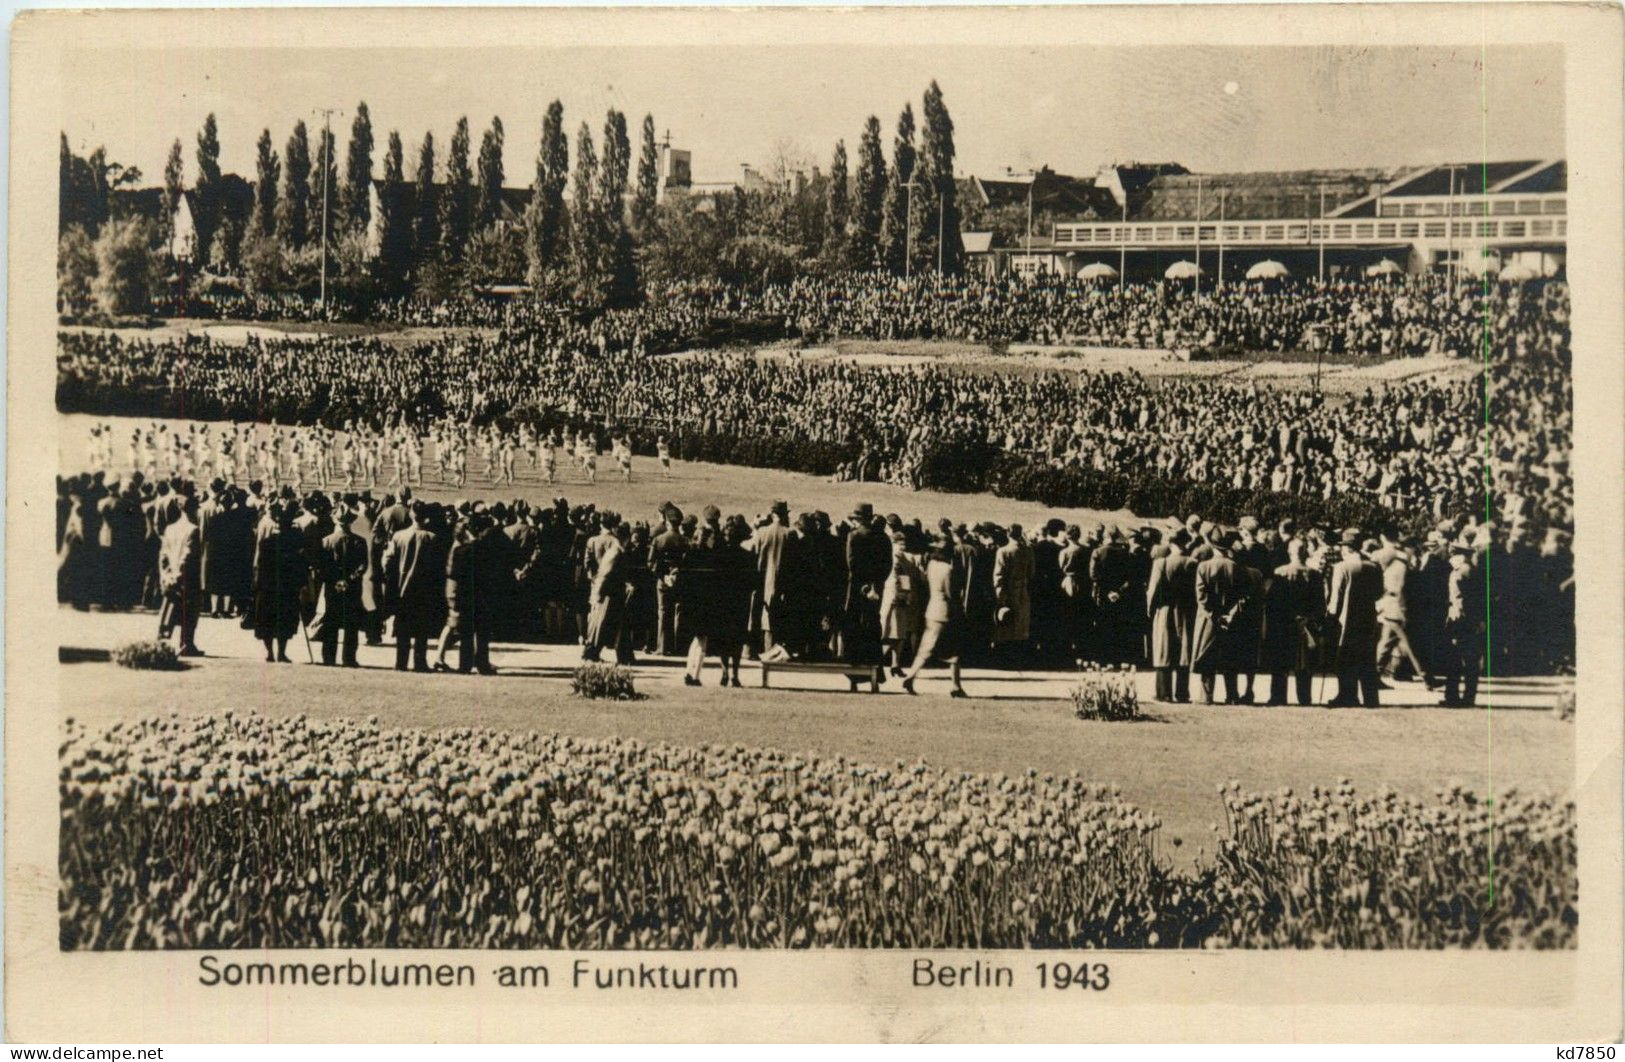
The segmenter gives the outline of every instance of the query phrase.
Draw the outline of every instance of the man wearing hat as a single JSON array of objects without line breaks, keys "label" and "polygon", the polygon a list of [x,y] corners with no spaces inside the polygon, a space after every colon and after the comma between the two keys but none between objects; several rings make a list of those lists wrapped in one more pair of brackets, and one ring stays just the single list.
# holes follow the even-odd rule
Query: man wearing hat
[{"label": "man wearing hat", "polygon": [[[880,603],[884,585],[891,568],[891,546],[888,538],[876,529],[872,504],[865,502],[856,506],[849,520],[852,527],[845,544],[846,588],[841,627],[842,658],[845,663],[863,665],[880,665],[882,657]],[[858,682],[854,679],[852,685],[855,690]]]},{"label": "man wearing hat", "polygon": [[1444,676],[1445,692],[1441,707],[1470,707],[1474,705],[1484,649],[1484,591],[1482,571],[1475,563],[1476,546],[1459,540],[1450,547],[1445,630],[1446,638]]},{"label": "man wearing hat", "polygon": [[321,646],[321,664],[333,666],[338,658],[339,634],[343,633],[343,667],[358,668],[357,651],[360,631],[364,623],[365,611],[362,598],[362,587],[369,565],[368,544],[351,529],[356,515],[350,508],[340,508],[335,516],[336,528],[322,540],[317,554],[316,577],[318,584],[317,607],[313,634]]},{"label": "man wearing hat", "polygon": [[759,650],[765,654],[775,645],[775,632],[784,633],[786,612],[784,599],[786,586],[780,575],[786,564],[794,565],[798,563],[795,553],[797,541],[790,531],[788,502],[778,499],[771,506],[767,524],[756,529],[748,542],[757,566],[757,580],[752,595],[750,617],[750,630],[759,640]]},{"label": "man wearing hat", "polygon": [[1114,524],[1107,529],[1104,543],[1092,553],[1090,577],[1093,591],[1099,648],[1104,662],[1117,663],[1137,662],[1140,652],[1140,617],[1143,613],[1141,593],[1136,593],[1135,582],[1136,561],[1130,554],[1125,535],[1120,526]]},{"label": "man wearing hat", "polygon": [[1235,653],[1231,630],[1248,604],[1249,581],[1238,564],[1228,555],[1238,542],[1234,532],[1216,531],[1208,544],[1213,554],[1197,566],[1195,578],[1196,614],[1192,630],[1191,671],[1199,677],[1203,704],[1214,704],[1215,674],[1223,672],[1227,704],[1239,701]]},{"label": "man wearing hat", "polygon": [[158,559],[159,584],[162,594],[160,617],[160,639],[165,638],[171,629],[180,629],[180,656],[203,656],[195,643],[195,631],[203,603],[200,569],[200,549],[197,523],[197,500],[189,495],[177,500],[177,516],[163,531]]},{"label": "man wearing hat", "polygon": [[1338,679],[1337,693],[1327,707],[1379,706],[1376,655],[1378,631],[1377,606],[1384,592],[1381,569],[1361,552],[1362,536],[1358,529],[1348,528],[1340,535],[1343,557],[1332,567],[1328,584],[1327,612],[1336,632],[1334,668]]},{"label": "man wearing hat", "polygon": [[688,543],[681,530],[683,514],[674,504],[667,502],[660,508],[661,530],[653,538],[650,544],[648,564],[655,582],[657,621],[656,652],[662,656],[678,656],[677,636],[679,600],[680,573]]}]

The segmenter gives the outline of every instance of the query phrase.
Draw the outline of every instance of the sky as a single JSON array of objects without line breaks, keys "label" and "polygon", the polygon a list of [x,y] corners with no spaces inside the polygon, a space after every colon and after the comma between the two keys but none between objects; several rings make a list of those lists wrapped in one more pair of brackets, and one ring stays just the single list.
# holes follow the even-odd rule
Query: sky
[{"label": "sky", "polygon": [[338,108],[334,133],[342,146],[358,99],[367,101],[374,129],[376,173],[390,129],[402,133],[410,174],[424,131],[433,131],[442,159],[457,117],[468,115],[476,153],[480,132],[499,114],[506,131],[505,170],[510,186],[530,183],[544,108],[558,97],[571,133],[586,119],[598,140],[607,108],[624,110],[634,135],[646,112],[677,147],[691,150],[696,181],[737,177],[741,163],[765,164],[782,152],[825,168],[838,138],[854,160],[865,117],[878,115],[888,156],[898,113],[936,78],[953,119],[959,171],[986,177],[1047,165],[1062,173],[1088,174],[1113,161],[1177,161],[1199,172],[1334,167],[1397,167],[1443,161],[1558,157],[1564,154],[1563,54],[1560,45],[1479,48],[847,46],[769,46],[380,49],[82,49],[66,56],[62,126],[76,150],[105,146],[112,161],[140,166],[149,185],[159,182],[169,144],[180,137],[191,182],[197,132],[209,111],[218,116],[222,169],[252,177],[255,140],[267,127],[280,154],[296,119],[318,126],[317,108]]}]

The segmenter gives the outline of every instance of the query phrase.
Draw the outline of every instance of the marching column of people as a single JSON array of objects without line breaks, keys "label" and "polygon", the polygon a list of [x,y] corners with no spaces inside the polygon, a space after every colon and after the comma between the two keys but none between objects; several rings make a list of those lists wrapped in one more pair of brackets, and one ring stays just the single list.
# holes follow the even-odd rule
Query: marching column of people
[{"label": "marching column of people", "polygon": [[[360,639],[394,638],[396,669],[493,673],[493,640],[576,641],[585,660],[635,661],[639,654],[686,659],[686,681],[701,684],[707,659],[719,660],[723,684],[737,686],[744,655],[880,667],[908,693],[928,661],[947,662],[958,695],[960,668],[1065,669],[1087,662],[1150,667],[1159,701],[1375,706],[1386,680],[1418,679],[1454,706],[1475,703],[1490,619],[1537,599],[1545,626],[1522,626],[1516,650],[1493,641],[1492,674],[1555,670],[1571,659],[1573,576],[1567,551],[1463,519],[1442,521],[1421,541],[1402,540],[1389,529],[1262,527],[1249,518],[1228,529],[1198,517],[1135,529],[1050,520],[1031,536],[1018,524],[905,521],[861,504],[841,519],[775,502],[753,520],[708,506],[697,517],[667,503],[647,523],[557,498],[550,504],[423,501],[406,486],[397,494],[279,490],[180,479],[107,481],[100,472],[63,481],[59,511],[59,597],[76,608],[157,607],[161,637],[177,636],[182,653],[196,655],[199,616],[238,616],[264,645],[267,662],[288,662],[288,642],[304,631],[312,662],[355,667]],[[1268,693],[1254,691],[1254,675],[1268,675]]]}]

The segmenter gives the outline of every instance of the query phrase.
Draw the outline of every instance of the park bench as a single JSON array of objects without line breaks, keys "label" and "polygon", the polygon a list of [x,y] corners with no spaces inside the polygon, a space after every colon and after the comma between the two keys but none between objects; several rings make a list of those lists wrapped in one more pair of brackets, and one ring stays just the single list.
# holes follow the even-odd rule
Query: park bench
[{"label": "park bench", "polygon": [[878,693],[882,677],[882,666],[855,665],[836,662],[818,662],[787,660],[783,661],[765,661],[760,661],[761,686],[768,689],[771,672],[840,674],[850,679],[866,679],[869,683],[869,693]]}]

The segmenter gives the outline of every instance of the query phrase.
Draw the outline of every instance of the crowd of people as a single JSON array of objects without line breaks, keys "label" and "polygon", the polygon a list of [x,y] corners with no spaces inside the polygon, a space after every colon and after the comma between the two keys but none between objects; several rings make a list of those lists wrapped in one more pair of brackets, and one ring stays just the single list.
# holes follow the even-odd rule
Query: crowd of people
[{"label": "crowd of people", "polygon": [[[744,655],[886,667],[908,693],[930,660],[948,662],[955,695],[963,695],[959,667],[1070,667],[1083,660],[1155,668],[1158,699],[1215,701],[1230,703],[1317,703],[1312,676],[1336,675],[1329,706],[1376,705],[1383,674],[1444,685],[1444,704],[1472,704],[1487,645],[1494,674],[1546,671],[1573,661],[1572,562],[1551,534],[1538,546],[1518,530],[1455,519],[1412,541],[1386,529],[1218,526],[1197,516],[1137,529],[1050,521],[1029,531],[1016,524],[905,521],[860,504],[842,518],[774,503],[761,515],[685,514],[668,502],[648,521],[565,501],[428,503],[406,486],[392,493],[277,488],[96,472],[58,480],[59,595],[76,609],[158,607],[161,637],[177,637],[183,654],[199,655],[199,618],[235,617],[264,643],[267,662],[288,661],[287,643],[304,630],[327,665],[356,666],[359,641],[393,639],[397,669],[493,672],[489,645],[496,638],[578,642],[584,659],[632,662],[638,653],[686,657],[686,681],[699,684],[707,658],[720,660],[723,684],[735,685]],[[1253,688],[1255,674],[1270,675],[1269,691]]]},{"label": "crowd of people", "polygon": [[[670,349],[717,321],[778,320],[784,336],[819,341],[845,337],[887,340],[924,339],[1278,352],[1320,349],[1329,354],[1376,358],[1436,356],[1478,358],[1487,320],[1498,333],[1528,329],[1540,323],[1534,303],[1558,285],[1498,284],[1433,275],[1369,280],[1241,282],[1206,290],[1197,298],[1178,282],[1118,284],[1050,273],[996,277],[923,275],[905,280],[879,272],[799,275],[795,280],[752,288],[700,281],[650,284],[644,305],[603,315],[613,326],[639,333],[648,349]],[[545,329],[576,315],[571,307],[516,299],[472,298],[438,302],[415,297],[383,299],[363,305],[334,300],[325,305],[296,295],[217,294],[198,298],[194,308],[214,317],[257,321],[366,319],[419,327],[520,330]]]},{"label": "crowd of people", "polygon": [[[193,336],[148,341],[103,333],[64,333],[59,340],[60,409],[363,426],[379,432],[403,423],[420,433],[439,420],[518,427],[595,422],[623,432],[630,425],[673,434],[733,437],[786,437],[839,445],[850,455],[846,476],[936,487],[922,472],[926,455],[948,446],[995,447],[1055,467],[1136,470],[1173,480],[1323,498],[1349,494],[1436,517],[1482,508],[1488,490],[1500,520],[1571,530],[1573,493],[1567,462],[1572,424],[1566,293],[1552,285],[1540,293],[1509,294],[1478,335],[1486,365],[1482,374],[1445,382],[1425,378],[1376,387],[1350,398],[1192,377],[1150,378],[1127,372],[1070,371],[992,374],[921,365],[888,367],[798,356],[728,352],[655,357],[641,346],[643,331],[625,315],[402,343],[385,338],[257,337],[233,345]],[[806,292],[808,314],[844,305],[837,297]]]}]

